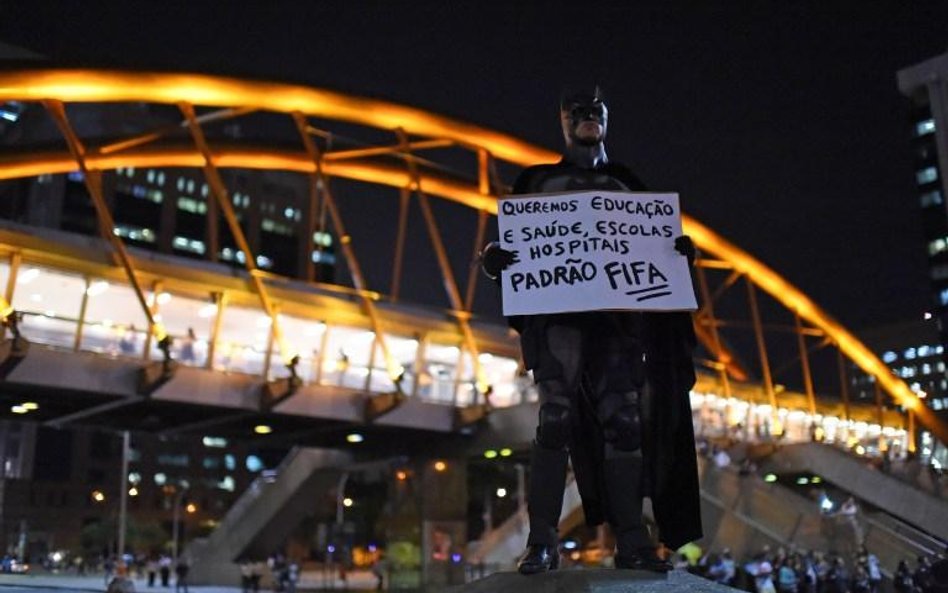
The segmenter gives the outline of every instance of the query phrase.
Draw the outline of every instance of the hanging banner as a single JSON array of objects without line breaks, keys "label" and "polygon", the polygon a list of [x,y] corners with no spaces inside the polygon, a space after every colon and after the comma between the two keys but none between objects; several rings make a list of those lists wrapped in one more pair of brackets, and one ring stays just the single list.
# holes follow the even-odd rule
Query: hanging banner
[{"label": "hanging banner", "polygon": [[503,198],[498,204],[498,221],[501,247],[518,252],[519,260],[502,273],[503,313],[507,316],[603,310],[695,310],[697,306],[687,259],[674,249],[674,240],[682,234],[678,193],[638,193],[607,191],[583,191],[579,192],[516,195]]}]

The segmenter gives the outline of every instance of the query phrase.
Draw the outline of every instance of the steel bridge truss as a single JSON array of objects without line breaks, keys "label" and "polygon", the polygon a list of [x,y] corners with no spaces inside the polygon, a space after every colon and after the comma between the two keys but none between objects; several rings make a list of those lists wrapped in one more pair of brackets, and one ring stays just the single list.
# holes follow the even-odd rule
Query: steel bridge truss
[{"label": "steel bridge truss", "polygon": [[[166,335],[141,287],[135,262],[118,236],[102,190],[102,173],[122,167],[202,168],[210,190],[207,206],[207,254],[215,261],[219,248],[218,214],[222,215],[244,259],[249,287],[257,296],[261,310],[271,319],[271,337],[291,371],[295,352],[282,338],[278,308],[234,211],[221,169],[282,170],[309,176],[306,238],[332,225],[347,268],[390,375],[396,379],[404,370],[391,356],[383,338],[385,321],[375,307],[379,298],[399,300],[404,280],[406,232],[412,198],[417,203],[439,268],[450,315],[472,363],[483,406],[470,417],[479,418],[488,408],[490,389],[478,363],[478,345],[470,326],[478,276],[475,265],[467,266],[464,292],[449,260],[443,236],[428,198],[432,197],[464,205],[477,211],[471,262],[484,242],[489,216],[497,214],[497,197],[507,191],[497,172],[499,166],[521,166],[558,161],[558,154],[500,133],[410,107],[308,87],[202,75],[88,70],[35,69],[0,72],[0,102],[40,103],[53,119],[68,148],[17,145],[0,153],[0,180],[82,171],[96,214],[100,233],[108,242],[147,318],[153,338],[160,341]],[[839,390],[844,419],[849,419],[849,363],[872,378],[881,426],[884,393],[905,410],[910,435],[916,421],[947,443],[948,431],[903,380],[893,374],[863,343],[782,276],[686,214],[682,225],[700,250],[695,276],[702,304],[695,318],[696,331],[708,355],[700,362],[719,376],[719,391],[728,397],[734,388],[756,378],[759,400],[770,406],[775,418],[783,400],[787,373],[797,373],[808,414],[817,415],[817,391]],[[333,179],[355,180],[399,189],[399,207],[395,244],[392,248],[392,277],[386,296],[366,284],[353,237],[349,235],[332,186]],[[172,106],[180,113],[176,121],[122,138],[81,138],[67,112],[71,103],[117,104],[142,103]],[[297,148],[289,147],[285,137],[261,144],[208,135],[209,127],[263,113],[289,119]],[[834,387],[816,386],[810,357],[826,350],[836,350],[838,376]],[[729,344],[732,331],[752,336],[756,358],[753,365],[741,360]],[[733,294],[742,292],[747,316],[727,320],[720,314]],[[795,344],[795,352],[788,361],[775,365],[773,345],[776,335]],[[781,312],[783,322],[766,321],[763,315],[775,307],[761,307],[759,292],[769,296]],[[367,131],[368,140],[352,141],[324,123]],[[4,316],[12,310],[7,302],[0,302]],[[307,280],[315,280],[311,264]]]}]

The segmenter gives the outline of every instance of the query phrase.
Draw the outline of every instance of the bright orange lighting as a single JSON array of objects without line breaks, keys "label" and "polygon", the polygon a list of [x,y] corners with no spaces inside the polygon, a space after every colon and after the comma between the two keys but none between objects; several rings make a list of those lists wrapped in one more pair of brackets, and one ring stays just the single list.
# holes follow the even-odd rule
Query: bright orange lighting
[{"label": "bright orange lighting", "polygon": [[190,514],[194,514],[197,510],[197,505],[193,503],[188,503],[186,506],[186,512]]},{"label": "bright orange lighting", "polygon": [[444,472],[447,468],[447,464],[443,461],[438,460],[440,461],[435,462],[434,465],[434,469],[438,472]]},{"label": "bright orange lighting", "polygon": [[408,474],[404,471],[400,470],[396,472],[396,476],[397,480],[402,481],[403,481],[407,480]]},{"label": "bright orange lighting", "polygon": [[94,490],[91,495],[92,499],[96,502],[100,503],[105,501],[105,495],[102,491],[98,490]]},{"label": "bright orange lighting", "polygon": [[253,108],[289,114],[296,112],[389,130],[401,127],[409,134],[437,138],[445,138],[482,147],[495,157],[523,165],[539,162],[553,162],[559,159],[559,154],[532,145],[517,138],[456,120],[432,114],[416,108],[366,98],[351,96],[328,90],[281,83],[248,81],[225,77],[179,73],[125,72],[98,70],[64,70],[49,69],[0,72],[0,101],[36,101],[55,99],[65,102],[144,102],[177,104],[181,102],[204,106]]}]

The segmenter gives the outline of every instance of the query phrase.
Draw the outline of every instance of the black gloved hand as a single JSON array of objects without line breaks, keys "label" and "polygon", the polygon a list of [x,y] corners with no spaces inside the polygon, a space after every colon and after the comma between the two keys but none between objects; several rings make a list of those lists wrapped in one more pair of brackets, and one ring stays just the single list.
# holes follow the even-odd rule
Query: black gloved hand
[{"label": "black gloved hand", "polygon": [[689,265],[693,265],[696,257],[696,249],[692,240],[688,235],[683,235],[676,238],[674,242],[674,247],[676,251],[687,258]]},{"label": "black gloved hand", "polygon": [[518,252],[505,250],[496,242],[490,242],[484,249],[481,254],[481,265],[485,275],[492,279],[496,279],[502,271],[508,268],[511,264],[519,263]]}]

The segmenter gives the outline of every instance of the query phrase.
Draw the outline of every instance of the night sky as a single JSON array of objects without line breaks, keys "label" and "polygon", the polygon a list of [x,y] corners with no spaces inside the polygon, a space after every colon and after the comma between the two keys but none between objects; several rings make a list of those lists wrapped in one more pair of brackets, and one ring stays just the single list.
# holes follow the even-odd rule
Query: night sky
[{"label": "night sky", "polygon": [[845,324],[856,329],[919,317],[929,304],[924,245],[914,187],[907,104],[896,89],[896,71],[948,50],[948,2],[704,3],[700,10],[684,2],[547,3],[487,2],[289,2],[147,3],[44,2],[11,0],[0,7],[0,41],[26,47],[66,65],[196,71],[302,83],[408,104],[505,132],[556,150],[562,145],[556,108],[561,87],[600,83],[610,106],[609,157],[627,163],[652,189],[680,191],[685,210],[784,275]]}]

